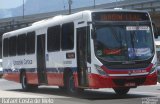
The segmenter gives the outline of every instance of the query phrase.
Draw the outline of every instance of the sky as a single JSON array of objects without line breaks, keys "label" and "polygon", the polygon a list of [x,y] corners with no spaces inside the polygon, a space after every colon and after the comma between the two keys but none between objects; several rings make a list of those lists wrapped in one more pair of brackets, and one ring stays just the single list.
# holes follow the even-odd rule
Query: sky
[{"label": "sky", "polygon": [[[0,0],[0,9],[10,9],[10,8],[15,8],[23,4],[23,0]],[[103,3],[103,2],[112,2],[112,1],[116,1],[116,0],[95,0],[96,1],[96,4]],[[75,1],[73,2],[74,3],[74,2],[83,2],[81,0],[72,0]],[[62,0],[62,2],[64,2],[66,4],[67,0]],[[94,0],[88,0],[88,1],[94,1]],[[24,2],[27,0],[24,0]],[[117,0],[118,2],[119,0]],[[46,0],[46,1],[48,1]],[[56,1],[56,0],[55,0]],[[87,1],[87,0],[86,0]],[[84,2],[84,1],[83,1]]]},{"label": "sky", "polygon": [[[19,16],[23,15],[23,8],[22,10],[23,1],[24,1],[24,15],[29,15],[33,14],[42,13],[50,12],[62,10],[68,10],[68,0],[5,0],[0,0],[0,19],[3,18],[5,18]],[[83,7],[92,6],[94,5],[94,1],[95,1],[96,6],[97,5],[105,3],[109,3],[117,1],[121,1],[119,0],[72,0],[73,1],[72,5],[72,9],[79,8]],[[45,7],[49,6],[48,7],[48,8]]]},{"label": "sky", "polygon": [[[19,6],[23,4],[23,1],[23,0],[0,0],[0,9],[5,9],[14,8]],[[24,0],[24,2],[27,1],[25,0]]]}]

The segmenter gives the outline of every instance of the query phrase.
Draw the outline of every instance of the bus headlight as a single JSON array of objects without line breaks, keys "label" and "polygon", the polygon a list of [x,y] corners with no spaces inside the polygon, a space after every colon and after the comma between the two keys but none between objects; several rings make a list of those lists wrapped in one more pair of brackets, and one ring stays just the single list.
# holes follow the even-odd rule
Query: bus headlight
[{"label": "bus headlight", "polygon": [[95,64],[96,65],[94,65],[100,75],[107,76],[106,72],[99,66]]},{"label": "bus headlight", "polygon": [[149,73],[150,74],[154,74],[152,73],[156,72],[156,67],[157,67],[155,63],[152,68]]}]

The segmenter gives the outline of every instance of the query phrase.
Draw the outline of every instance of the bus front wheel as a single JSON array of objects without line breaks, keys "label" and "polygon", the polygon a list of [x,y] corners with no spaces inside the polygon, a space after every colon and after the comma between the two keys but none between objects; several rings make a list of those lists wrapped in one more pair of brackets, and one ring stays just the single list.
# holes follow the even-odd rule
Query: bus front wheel
[{"label": "bus front wheel", "polygon": [[22,88],[24,91],[29,91],[36,90],[38,87],[38,85],[34,85],[28,84],[26,74],[25,72],[22,72],[21,78],[21,82]]},{"label": "bus front wheel", "polygon": [[116,94],[120,95],[124,95],[128,93],[130,89],[131,88],[113,88]]}]

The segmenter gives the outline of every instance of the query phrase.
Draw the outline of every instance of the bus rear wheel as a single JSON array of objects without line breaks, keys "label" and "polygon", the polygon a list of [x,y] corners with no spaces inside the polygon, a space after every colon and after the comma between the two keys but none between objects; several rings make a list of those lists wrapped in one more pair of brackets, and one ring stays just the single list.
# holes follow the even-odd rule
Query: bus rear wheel
[{"label": "bus rear wheel", "polygon": [[116,94],[120,95],[124,95],[128,93],[130,89],[131,88],[113,88]]},{"label": "bus rear wheel", "polygon": [[22,72],[21,79],[21,85],[23,90],[26,91],[32,91],[38,89],[38,85],[36,85],[28,84],[26,74],[25,72]]}]

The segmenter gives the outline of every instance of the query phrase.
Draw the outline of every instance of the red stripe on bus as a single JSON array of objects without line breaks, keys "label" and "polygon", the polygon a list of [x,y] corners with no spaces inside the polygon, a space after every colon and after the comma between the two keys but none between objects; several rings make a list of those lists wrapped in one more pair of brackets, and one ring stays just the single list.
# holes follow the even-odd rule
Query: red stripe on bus
[{"label": "red stripe on bus", "polygon": [[47,73],[48,85],[54,85],[63,86],[63,73]]},{"label": "red stripe on bus", "polygon": [[7,73],[3,75],[3,78],[7,80],[14,81],[19,83],[20,81],[20,74],[18,73]]},{"label": "red stripe on bus", "polygon": [[30,84],[38,84],[38,78],[37,73],[28,72],[26,73],[27,77],[27,82]]},{"label": "red stripe on bus", "polygon": [[[121,87],[125,87],[123,86],[119,86],[114,83],[113,79],[117,78],[116,79],[126,78],[124,79],[130,78],[132,77],[116,77],[112,78],[114,77],[105,76],[101,76],[97,74],[89,74],[88,78],[89,80],[89,88],[108,88]],[[157,78],[156,73],[157,75],[156,71],[155,73],[147,75],[146,76],[146,80],[140,85],[155,85],[157,82]],[[143,76],[134,76],[131,78],[140,78]]]},{"label": "red stripe on bus", "polygon": [[106,68],[108,67],[102,66],[102,68],[107,74],[128,74],[128,71],[134,71],[139,70],[147,72],[150,72],[151,68],[152,70],[153,64],[152,64],[146,68],[140,69],[126,69],[128,70],[122,69],[118,69],[117,70],[115,69],[113,70],[111,69]]}]

